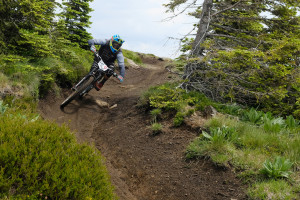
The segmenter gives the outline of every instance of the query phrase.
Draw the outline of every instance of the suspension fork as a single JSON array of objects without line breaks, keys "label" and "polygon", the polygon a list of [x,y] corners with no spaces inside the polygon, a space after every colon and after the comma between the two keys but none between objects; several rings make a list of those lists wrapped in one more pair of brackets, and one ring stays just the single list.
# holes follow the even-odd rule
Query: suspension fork
[{"label": "suspension fork", "polygon": [[94,70],[90,71],[92,72],[88,72],[90,73],[87,75],[78,82],[73,88],[76,90],[76,88],[80,85],[86,80],[90,77],[95,75],[93,75]]},{"label": "suspension fork", "polygon": [[92,76],[94,77],[94,81],[92,81],[92,82],[85,90],[81,92],[80,96],[82,96],[87,93],[92,89],[94,88],[94,85],[96,81],[102,79],[100,78],[104,77],[102,73],[100,73],[96,78],[93,74]]}]

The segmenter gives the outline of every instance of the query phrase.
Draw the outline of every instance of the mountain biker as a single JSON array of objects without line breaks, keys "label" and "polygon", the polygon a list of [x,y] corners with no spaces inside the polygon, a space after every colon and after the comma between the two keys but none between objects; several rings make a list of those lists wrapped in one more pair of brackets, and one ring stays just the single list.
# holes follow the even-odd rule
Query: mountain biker
[{"label": "mountain biker", "polygon": [[[88,41],[91,51],[96,52],[96,47],[93,45],[101,45],[100,49],[99,50],[99,54],[107,66],[111,66],[116,61],[114,60],[118,60],[118,65],[120,69],[120,74],[118,78],[122,83],[125,73],[124,57],[123,55],[121,47],[122,45],[125,41],[121,39],[119,35],[114,35],[109,39],[104,39],[106,40],[98,39],[92,39]],[[105,75],[105,77],[100,81],[95,83],[95,89],[98,91],[102,88],[105,82],[109,79],[111,75]],[[91,69],[96,66],[96,60],[94,60],[94,62],[91,68]]]}]

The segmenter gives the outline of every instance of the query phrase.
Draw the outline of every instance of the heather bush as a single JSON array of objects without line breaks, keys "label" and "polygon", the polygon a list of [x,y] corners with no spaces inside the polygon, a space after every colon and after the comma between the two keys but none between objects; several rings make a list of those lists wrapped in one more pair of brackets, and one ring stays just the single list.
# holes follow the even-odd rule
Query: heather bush
[{"label": "heather bush", "polygon": [[83,144],[78,144],[74,136],[66,126],[59,126],[54,123],[42,120],[35,114],[29,114],[19,113],[11,109],[6,109],[5,113],[0,116],[0,199],[38,199],[41,194],[49,199],[105,199],[110,200],[115,198],[108,174],[104,164],[104,160],[100,153],[96,148]]}]

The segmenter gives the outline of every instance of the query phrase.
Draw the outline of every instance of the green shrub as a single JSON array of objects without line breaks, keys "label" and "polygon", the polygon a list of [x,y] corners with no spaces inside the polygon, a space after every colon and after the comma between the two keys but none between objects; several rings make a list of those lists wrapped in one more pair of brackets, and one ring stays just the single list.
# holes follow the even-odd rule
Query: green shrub
[{"label": "green shrub", "polygon": [[181,112],[177,112],[177,113],[174,118],[173,121],[174,126],[177,127],[183,124],[185,116],[185,114]]},{"label": "green shrub", "polygon": [[104,164],[104,159],[96,149],[85,144],[78,144],[74,135],[70,134],[69,129],[64,126],[60,127],[54,123],[48,122],[41,119],[34,115],[29,115],[15,112],[9,109],[0,118],[0,198],[19,199],[38,199],[41,193],[49,199],[108,199],[110,200],[115,198],[108,174]]},{"label": "green shrub", "polygon": [[293,165],[293,163],[289,161],[290,160],[277,156],[274,161],[266,160],[263,165],[263,167],[260,172],[270,178],[275,178],[273,179],[282,178],[289,178],[290,174],[292,173],[291,169]]}]

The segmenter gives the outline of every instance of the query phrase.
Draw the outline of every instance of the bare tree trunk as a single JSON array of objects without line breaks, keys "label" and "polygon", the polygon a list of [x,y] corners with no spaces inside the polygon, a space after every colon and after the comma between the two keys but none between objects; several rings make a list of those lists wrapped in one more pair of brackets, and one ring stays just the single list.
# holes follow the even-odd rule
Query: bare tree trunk
[{"label": "bare tree trunk", "polygon": [[199,56],[202,54],[203,50],[200,46],[203,42],[207,34],[207,33],[209,26],[211,16],[211,12],[213,4],[213,0],[204,0],[202,8],[202,11],[199,23],[198,28],[197,34],[193,45],[193,49],[191,53],[193,55]]}]

